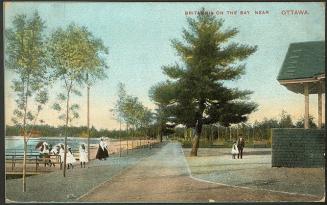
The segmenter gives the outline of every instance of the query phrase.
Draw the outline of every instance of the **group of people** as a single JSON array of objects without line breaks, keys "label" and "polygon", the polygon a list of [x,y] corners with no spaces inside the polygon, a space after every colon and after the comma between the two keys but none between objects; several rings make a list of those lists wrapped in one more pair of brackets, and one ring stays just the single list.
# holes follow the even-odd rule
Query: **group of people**
[{"label": "group of people", "polygon": [[[56,164],[52,162],[49,156],[50,154],[55,155],[59,155],[61,159],[61,164],[63,164],[65,152],[65,149],[64,144],[61,143],[54,146],[53,147],[46,142],[43,142],[43,143],[40,149],[40,158],[44,158],[45,160],[45,166],[49,165],[50,167],[55,165]],[[88,162],[87,152],[85,148],[85,144],[81,144],[79,148],[79,159],[81,167],[85,167],[85,163]],[[67,145],[66,160],[67,169],[73,168],[73,164],[76,163],[76,160],[72,152],[72,151],[71,147]]]},{"label": "group of people", "polygon": [[[44,143],[40,146],[39,152],[40,150],[40,158],[44,158],[45,160],[45,166],[55,166],[55,163],[52,162],[49,155],[59,155],[61,159],[62,164],[64,160],[65,150],[64,144],[61,143],[56,145],[52,147],[51,145],[46,142],[42,142]],[[101,137],[100,140],[98,149],[96,155],[96,159],[102,160],[106,160],[107,157],[109,157],[108,146],[109,145],[105,142],[103,137]],[[85,168],[85,165],[88,161],[88,155],[85,144],[83,142],[79,147],[79,160],[81,168]],[[73,164],[75,164],[76,160],[73,154],[71,147],[67,145],[66,160],[67,169],[74,168]]]},{"label": "group of people", "polygon": [[233,143],[232,149],[231,154],[232,152],[232,159],[236,159],[236,154],[238,159],[240,158],[241,160],[243,156],[243,150],[245,146],[245,141],[241,135],[238,140]]}]

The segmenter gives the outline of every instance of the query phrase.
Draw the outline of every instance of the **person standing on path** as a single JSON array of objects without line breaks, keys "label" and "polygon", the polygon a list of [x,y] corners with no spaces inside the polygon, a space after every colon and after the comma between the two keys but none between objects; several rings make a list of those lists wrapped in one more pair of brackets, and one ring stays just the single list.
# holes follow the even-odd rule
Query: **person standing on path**
[{"label": "person standing on path", "polygon": [[77,162],[76,161],[75,157],[74,157],[72,152],[71,147],[69,147],[67,146],[68,149],[66,159],[66,163],[68,166],[67,170],[68,169],[72,168],[73,170],[73,163]]},{"label": "person standing on path", "polygon": [[235,159],[236,154],[240,154],[239,153],[236,140],[235,140],[233,144],[231,154],[232,152],[232,159]]},{"label": "person standing on path", "polygon": [[60,161],[61,165],[60,166],[62,167],[64,160],[64,154],[65,150],[64,149],[64,144],[60,144],[59,154],[60,158]]},{"label": "person standing on path", "polygon": [[107,157],[109,157],[108,150],[108,146],[106,142],[104,142],[104,138],[102,137],[101,136],[99,145],[96,155],[96,159],[102,160],[106,160]]},{"label": "person standing on path", "polygon": [[239,154],[238,152],[238,158],[237,156],[238,160],[240,158],[242,159],[243,154],[243,150],[245,146],[245,142],[242,136],[240,136],[237,142],[237,146],[238,150]]},{"label": "person standing on path", "polygon": [[81,169],[83,166],[85,169],[85,163],[89,161],[88,160],[87,153],[85,148],[85,144],[81,144],[79,148],[79,157]]}]

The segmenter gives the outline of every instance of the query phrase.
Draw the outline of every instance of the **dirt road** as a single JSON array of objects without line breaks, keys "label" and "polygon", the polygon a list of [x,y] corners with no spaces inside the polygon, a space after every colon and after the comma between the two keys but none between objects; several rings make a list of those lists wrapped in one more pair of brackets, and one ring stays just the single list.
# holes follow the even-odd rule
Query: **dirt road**
[{"label": "dirt road", "polygon": [[155,154],[144,159],[134,166],[126,170],[111,180],[94,189],[79,199],[79,201],[96,202],[203,202],[214,201],[219,202],[242,201],[315,201],[320,200],[319,197],[311,196],[290,194],[241,188],[237,188],[218,184],[203,182],[190,177],[190,172],[180,145],[173,143],[169,143]]}]

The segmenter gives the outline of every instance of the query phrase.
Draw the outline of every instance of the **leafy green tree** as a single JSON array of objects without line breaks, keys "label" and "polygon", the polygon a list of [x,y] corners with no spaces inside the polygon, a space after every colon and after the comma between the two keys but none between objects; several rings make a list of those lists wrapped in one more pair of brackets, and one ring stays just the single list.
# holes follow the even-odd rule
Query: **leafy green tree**
[{"label": "leafy green tree", "polygon": [[169,116],[166,111],[166,107],[164,105],[158,104],[157,103],[157,108],[155,113],[154,116],[155,120],[159,130],[159,139],[161,143],[163,139],[163,135],[167,134],[171,134],[170,130],[167,124],[169,121]]},{"label": "leafy green tree", "polygon": [[140,127],[144,129],[146,137],[148,137],[149,133],[146,131],[148,131],[151,124],[152,124],[153,120],[154,119],[153,114],[150,109],[147,108],[142,105],[138,109],[139,116],[138,114],[138,119]]},{"label": "leafy green tree", "polygon": [[113,112],[114,112],[115,119],[119,122],[120,126],[119,131],[120,149],[120,157],[121,155],[121,134],[122,136],[121,129],[121,123],[122,123],[127,120],[125,115],[126,115],[124,111],[124,104],[126,97],[125,85],[124,84],[120,82],[118,85],[118,98],[116,102],[115,107],[115,108],[110,110]]},{"label": "leafy green tree", "polygon": [[270,119],[264,118],[258,125],[259,127],[266,128],[279,128],[279,121],[275,119]]},{"label": "leafy green tree", "polygon": [[291,115],[289,114],[284,110],[283,110],[280,116],[279,127],[282,128],[290,128],[294,127]]},{"label": "leafy green tree", "polygon": [[5,67],[16,73],[16,78],[12,81],[12,85],[11,87],[16,94],[16,101],[17,107],[14,111],[12,120],[20,129],[24,137],[24,148],[23,171],[23,192],[26,192],[26,162],[27,144],[41,111],[48,100],[47,88],[48,84],[47,56],[44,44],[44,35],[45,23],[36,11],[29,19],[26,15],[19,15],[15,16],[13,22],[13,28],[6,29],[5,38],[6,45],[5,52]]},{"label": "leafy green tree", "polygon": [[152,115],[151,111],[142,104],[137,97],[132,96],[127,94],[125,89],[125,85],[121,83],[118,86],[118,99],[116,103],[115,107],[113,110],[116,114],[116,118],[119,122],[123,122],[126,123],[127,127],[131,127],[135,129],[135,130],[140,129],[144,129],[148,128],[152,121]]},{"label": "leafy green tree", "polygon": [[[295,127],[298,128],[304,128],[304,117],[302,117],[295,122]],[[317,126],[315,122],[314,123],[314,118],[311,114],[309,117],[309,128],[317,128]]]},{"label": "leafy green tree", "polygon": [[[121,123],[125,123],[126,125],[127,130],[126,131],[128,136],[129,127],[131,126],[135,126],[136,120],[135,107],[138,103],[138,99],[135,97],[126,94],[125,86],[123,83],[119,83],[118,86],[118,99],[116,103],[115,108],[112,110],[114,111],[116,115],[116,119],[119,121],[120,125],[120,130],[119,134],[121,137]],[[127,145],[128,143],[128,137],[127,139]],[[127,152],[128,154],[128,150],[127,148]]]},{"label": "leafy green tree", "polygon": [[211,124],[219,122],[221,125],[228,126],[232,123],[239,123],[247,120],[247,115],[254,111],[258,105],[253,102],[248,101],[249,95],[253,92],[246,90],[242,91],[236,88],[228,88],[223,83],[229,80],[235,80],[245,73],[245,65],[240,62],[245,59],[255,52],[258,47],[231,43],[227,44],[228,40],[234,37],[239,31],[235,28],[222,30],[223,20],[211,15],[199,15],[195,18],[187,18],[189,28],[183,30],[183,41],[176,40],[172,40],[172,45],[181,59],[182,63],[168,66],[163,66],[163,71],[170,79],[151,88],[150,93],[150,97],[156,102],[167,106],[175,124],[182,124],[188,127],[194,127],[196,131],[192,144],[191,156],[197,156],[197,152],[203,124]]},{"label": "leafy green tree", "polygon": [[115,108],[110,111],[112,111],[114,112],[116,120],[118,120],[120,123],[128,121],[127,120],[127,118],[126,113],[124,108],[125,106],[125,100],[127,96],[124,84],[120,82],[118,85],[118,90],[117,95],[118,93],[118,98],[115,105]]},{"label": "leafy green tree", "polygon": [[[66,102],[63,106],[56,102],[53,106],[54,110],[60,111],[64,110],[65,114],[59,116],[59,118],[65,120],[66,133],[65,138],[65,150],[67,150],[67,128],[72,121],[74,119],[79,117],[78,110],[79,106],[71,103],[72,93],[78,96],[82,96],[78,89],[83,86],[86,82],[90,82],[88,76],[91,74],[97,77],[103,74],[101,69],[104,65],[104,60],[98,56],[98,52],[102,51],[107,52],[106,48],[102,44],[100,40],[94,39],[88,31],[86,27],[81,27],[74,24],[71,24],[65,29],[60,28],[53,32],[49,41],[48,47],[50,59],[50,64],[54,69],[55,77],[60,79],[63,83],[64,92],[59,94],[58,98],[59,102]],[[64,160],[64,165],[63,174],[65,177],[66,167],[66,153],[65,151]]]},{"label": "leafy green tree", "polygon": [[142,124],[141,120],[142,116],[143,107],[142,103],[137,99],[139,98],[129,95],[127,95],[124,102],[123,107],[124,117],[127,124],[127,134],[129,134],[129,127],[131,127],[133,129],[132,134],[132,147],[133,147],[135,131],[141,128]]}]

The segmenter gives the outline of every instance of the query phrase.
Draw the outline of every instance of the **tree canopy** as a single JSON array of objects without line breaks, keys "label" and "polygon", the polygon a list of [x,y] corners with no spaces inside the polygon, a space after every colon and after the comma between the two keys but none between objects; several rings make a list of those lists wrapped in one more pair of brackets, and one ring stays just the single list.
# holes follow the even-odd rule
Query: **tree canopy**
[{"label": "tree canopy", "polygon": [[[36,11],[29,19],[26,15],[16,15],[13,21],[13,28],[7,29],[5,33],[6,43],[6,48],[5,63],[6,67],[15,72],[17,76],[12,82],[12,88],[17,95],[16,101],[17,107],[14,111],[14,116],[12,120],[15,124],[21,126],[27,133],[26,127],[31,126],[36,119],[43,106],[48,100],[47,88],[49,77],[48,75],[47,58],[45,46],[45,36],[44,34],[45,24]],[[32,97],[37,106],[30,106],[34,103],[28,103]]]},{"label": "tree canopy", "polygon": [[119,83],[118,86],[118,99],[115,106],[115,109],[112,110],[116,113],[116,119],[127,124],[128,125],[133,126],[136,128],[146,127],[149,126],[152,121],[152,114],[151,110],[147,108],[140,102],[138,98],[127,94],[125,89],[125,85],[123,83]]}]

